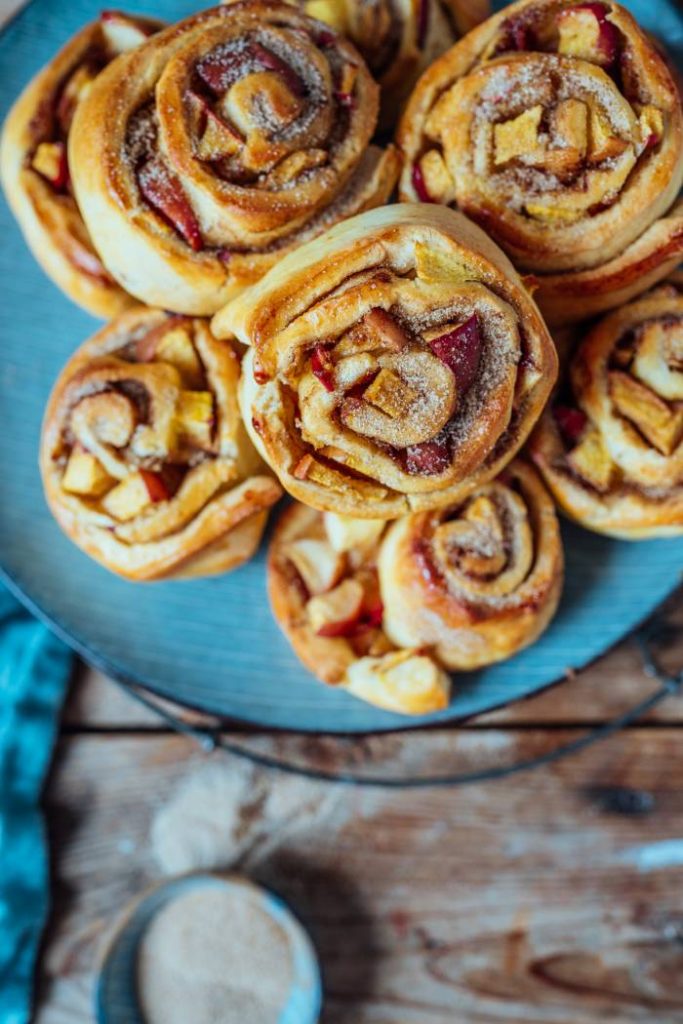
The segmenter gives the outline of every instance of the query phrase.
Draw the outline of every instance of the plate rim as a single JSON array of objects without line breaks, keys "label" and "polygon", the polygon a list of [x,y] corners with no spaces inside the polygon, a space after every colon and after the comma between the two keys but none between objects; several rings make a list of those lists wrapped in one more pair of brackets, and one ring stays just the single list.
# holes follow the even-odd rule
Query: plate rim
[{"label": "plate rim", "polygon": [[[222,726],[234,725],[249,733],[260,731],[281,735],[300,735],[346,739],[388,736],[412,732],[460,728],[483,716],[529,701],[546,693],[564,683],[572,683],[578,674],[585,672],[615,650],[618,645],[636,634],[650,620],[657,616],[665,604],[676,594],[683,591],[683,580],[679,581],[631,628],[618,637],[602,651],[576,666],[569,666],[564,674],[546,682],[532,692],[519,697],[500,701],[483,711],[459,715],[455,714],[443,721],[418,721],[406,715],[406,721],[385,727],[378,726],[354,730],[334,730],[302,727],[294,728],[273,724],[264,725],[239,716],[211,710],[168,695],[160,691],[154,683],[148,683],[121,669],[107,657],[77,638],[52,614],[44,609],[41,603],[26,592],[0,561],[0,579],[25,608],[47,627],[87,665],[96,669],[125,690],[135,700],[135,689],[140,689],[161,700],[167,701],[179,708],[215,718]],[[171,712],[168,717],[169,723],[175,727],[174,717]],[[457,680],[458,673],[449,673],[452,679]],[[319,686],[327,685],[315,679]],[[501,728],[493,724],[490,728]]]}]

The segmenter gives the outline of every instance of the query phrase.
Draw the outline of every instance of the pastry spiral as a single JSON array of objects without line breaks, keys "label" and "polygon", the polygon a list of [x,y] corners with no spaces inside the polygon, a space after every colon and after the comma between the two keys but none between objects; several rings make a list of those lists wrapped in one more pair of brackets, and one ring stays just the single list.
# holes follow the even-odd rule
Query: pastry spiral
[{"label": "pastry spiral", "polygon": [[616,3],[578,0],[519,0],[462,39],[422,76],[408,104],[398,133],[405,160],[401,184],[402,199],[454,204],[487,229],[519,269],[538,275],[536,300],[551,325],[578,320],[623,303],[669,273],[683,254],[683,204],[673,205],[683,181],[683,117],[677,88],[662,56],[629,14]]},{"label": "pastry spiral", "polygon": [[398,174],[397,151],[369,145],[378,117],[378,88],[355,48],[347,41],[288,5],[249,0],[200,13],[162,32],[103,72],[77,110],[69,150],[75,193],[89,229],[109,271],[132,294],[150,304],[197,316],[214,312],[235,292],[260,276],[290,248],[349,215],[386,201]]},{"label": "pastry spiral", "polygon": [[584,526],[598,532],[626,539],[683,535],[683,289],[678,275],[637,300],[607,315],[590,330],[571,359],[568,388],[545,413],[530,442],[530,453],[562,511]]},{"label": "pastry spiral", "polygon": [[493,476],[514,456],[540,414],[556,377],[556,351],[533,301],[502,252],[475,226],[453,210],[424,204],[390,206],[358,216],[287,257],[258,284],[225,307],[212,321],[217,336],[234,336],[252,347],[245,357],[240,393],[241,412],[256,445],[290,493],[312,507],[352,516],[395,518],[407,512],[446,505]]},{"label": "pastry spiral", "polygon": [[76,107],[89,91],[97,74],[119,54],[137,46],[161,27],[161,23],[108,10],[73,37],[27,86],[8,115],[0,144],[0,173],[8,200],[34,256],[54,282],[72,299],[94,315],[110,319],[132,304],[132,300],[107,271],[96,253],[72,193],[67,154],[67,148]]},{"label": "pastry spiral", "polygon": [[440,662],[452,669],[471,670],[505,659],[536,640],[545,629],[556,611],[563,583],[563,553],[558,522],[553,503],[535,470],[521,460],[514,460],[499,478],[480,488],[463,501],[447,509],[408,516],[392,524],[380,552],[379,568],[386,634],[397,644],[430,647]]},{"label": "pastry spiral", "polygon": [[232,349],[212,336],[205,322],[138,307],[123,314],[82,345],[63,370],[52,393],[46,413],[41,444],[41,469],[48,504],[64,532],[82,549],[111,570],[133,580],[202,576],[226,571],[249,559],[258,545],[270,506],[280,497],[280,487],[264,470],[242,427],[236,397],[240,363]]},{"label": "pastry spiral", "polygon": [[324,22],[336,31],[350,39],[364,59],[381,89],[381,123],[392,129],[400,107],[420,74],[455,41],[456,35],[447,12],[439,0],[335,0],[287,0],[310,16]]},{"label": "pastry spiral", "polygon": [[268,558],[268,589],[274,616],[303,664],[323,682],[341,687],[371,704],[402,714],[425,714],[446,708],[450,695],[450,678],[428,653],[412,648],[395,648],[382,628],[383,610],[377,575],[377,555],[387,523],[376,520],[360,520],[319,512],[296,502],[283,513],[274,531]]}]

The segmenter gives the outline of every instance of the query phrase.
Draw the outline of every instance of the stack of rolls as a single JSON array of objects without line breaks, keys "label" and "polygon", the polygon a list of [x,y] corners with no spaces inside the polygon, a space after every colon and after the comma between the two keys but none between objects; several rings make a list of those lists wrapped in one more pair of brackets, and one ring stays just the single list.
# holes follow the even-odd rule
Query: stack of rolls
[{"label": "stack of rolls", "polygon": [[266,578],[274,617],[302,663],[323,682],[395,714],[424,715],[447,709],[456,672],[474,671],[512,657],[542,636],[561,602],[565,560],[557,508],[588,529],[626,539],[683,534],[683,285],[674,268],[683,254],[683,110],[672,71],[657,43],[613,0],[519,0],[486,20],[488,0],[230,0],[171,25],[109,11],[74,37],[24,91],[7,119],[0,147],[1,180],[28,243],[53,281],[94,315],[113,319],[77,348],[58,376],[45,413],[39,462],[49,508],[67,536],[102,566],[132,581],[195,579],[234,570],[255,555],[270,511],[285,491],[293,499],[278,518],[269,545]]}]

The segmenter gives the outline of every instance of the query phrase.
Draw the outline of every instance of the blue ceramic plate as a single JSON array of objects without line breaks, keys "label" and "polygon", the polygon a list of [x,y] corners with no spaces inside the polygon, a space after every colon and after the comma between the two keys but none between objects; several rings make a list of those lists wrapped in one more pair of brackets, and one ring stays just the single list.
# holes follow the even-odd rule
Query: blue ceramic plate
[{"label": "blue ceramic plate", "polygon": [[[223,578],[208,581],[135,585],[119,580],[87,558],[64,537],[47,512],[36,463],[42,411],[55,378],[71,351],[96,328],[96,322],[72,305],[44,276],[31,258],[4,203],[0,204],[0,565],[15,591],[89,660],[113,676],[138,682],[165,697],[209,712],[266,726],[310,731],[359,732],[406,727],[416,722],[375,709],[314,681],[301,666],[271,619],[265,591],[264,551],[254,562]],[[646,617],[677,586],[683,564],[683,539],[630,544],[607,540],[566,525],[567,584],[559,615],[540,642],[508,663],[459,678],[450,709],[422,721],[446,721],[470,716],[530,695],[597,657]],[[4,113],[29,78],[76,29],[99,13],[98,0],[75,0],[57,5],[52,0],[33,0],[0,36],[0,115]],[[683,18],[672,5],[645,0],[629,4],[647,25],[657,30],[683,61]],[[200,6],[178,0],[150,0],[145,6],[132,1],[124,7],[173,20]]]}]

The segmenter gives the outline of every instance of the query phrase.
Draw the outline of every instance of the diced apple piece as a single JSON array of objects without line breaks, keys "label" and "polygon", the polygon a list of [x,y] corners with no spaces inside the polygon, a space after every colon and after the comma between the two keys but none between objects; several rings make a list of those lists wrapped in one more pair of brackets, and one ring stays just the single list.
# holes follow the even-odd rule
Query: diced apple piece
[{"label": "diced apple piece", "polygon": [[150,505],[168,499],[168,491],[161,476],[157,473],[146,470],[139,470],[130,474],[108,493],[102,501],[102,506],[106,512],[114,518],[123,522],[134,518]]},{"label": "diced apple piece", "polygon": [[330,543],[335,551],[342,553],[358,550],[368,551],[379,541],[386,524],[383,520],[359,519],[329,512],[325,512],[324,517],[325,530]]},{"label": "diced apple piece", "polygon": [[611,397],[619,413],[634,423],[647,440],[664,455],[670,455],[679,444],[683,435],[683,408],[671,406],[658,395],[629,375],[620,371],[612,371],[609,376],[609,381]]},{"label": "diced apple piece", "polygon": [[56,113],[57,119],[62,130],[65,134],[69,131],[77,103],[86,96],[97,75],[97,69],[86,63],[78,66],[67,81],[62,90],[57,104]]},{"label": "diced apple piece", "polygon": [[322,166],[328,162],[329,156],[325,150],[317,148],[310,148],[291,153],[278,163],[271,173],[270,178],[274,185],[281,186],[297,179],[306,171]]},{"label": "diced apple piece", "polygon": [[567,456],[567,461],[573,470],[599,492],[604,493],[608,491],[616,475],[616,467],[610,456],[599,432],[596,428],[591,427],[584,434],[581,440]]},{"label": "diced apple piece", "polygon": [[404,329],[392,315],[381,307],[373,307],[363,318],[363,327],[377,338],[385,348],[395,351],[400,351],[411,341]]},{"label": "diced apple piece", "polygon": [[540,105],[536,105],[514,118],[494,125],[494,133],[495,165],[502,165],[531,152],[538,146],[538,132],[544,108]]},{"label": "diced apple piece", "polygon": [[100,17],[103,36],[110,52],[115,55],[129,51],[137,47],[149,37],[151,30],[143,26],[131,18],[119,11],[103,11]]},{"label": "diced apple piece", "polygon": [[[295,121],[301,112],[301,103],[300,94],[293,91],[286,80],[273,70],[256,71],[240,79],[232,85],[220,105],[221,113],[248,139],[252,146],[258,138],[260,147],[275,149],[277,144],[270,134],[260,131],[259,112],[263,107],[268,111],[269,117],[281,129]],[[289,147],[282,146],[282,156],[288,152]]]},{"label": "diced apple piece", "polygon": [[317,345],[315,348],[311,357],[311,369],[316,378],[320,381],[326,391],[331,392],[335,391],[335,371],[334,364],[329,351],[324,345]]},{"label": "diced apple piece", "polygon": [[591,112],[589,132],[590,136],[589,157],[591,163],[598,163],[619,156],[626,150],[628,143],[613,133],[610,123],[604,115],[598,110],[592,108]]},{"label": "diced apple piece", "polygon": [[328,592],[310,599],[306,607],[309,623],[315,632],[324,637],[342,637],[352,635],[359,623],[363,604],[364,592],[362,585],[352,577],[344,580],[337,586]]},{"label": "diced apple piece", "polygon": [[578,149],[568,147],[552,149],[540,149],[529,157],[524,159],[524,162],[532,166],[543,168],[546,173],[562,178],[575,173],[579,168],[583,156]]},{"label": "diced apple piece", "polygon": [[293,95],[301,97],[306,94],[305,85],[293,66],[266,46],[255,41],[251,46],[255,59],[267,69],[277,73]]},{"label": "diced apple piece", "polygon": [[558,53],[586,60],[605,68],[610,67],[615,62],[618,52],[619,37],[617,28],[607,18],[607,9],[602,3],[585,3],[564,9],[559,14],[557,20],[559,35]]},{"label": "diced apple piece", "polygon": [[69,176],[66,148],[63,142],[43,142],[38,145],[31,162],[32,167],[56,189],[60,191],[64,190],[68,184]]},{"label": "diced apple piece", "polygon": [[320,595],[332,589],[340,581],[345,569],[346,561],[343,555],[335,551],[327,541],[303,538],[288,544],[285,553],[301,576],[308,591],[312,596]]},{"label": "diced apple piece", "polygon": [[583,411],[575,407],[558,404],[553,407],[553,416],[561,432],[566,443],[572,446],[578,442],[588,423],[588,419]]},{"label": "diced apple piece", "polygon": [[177,368],[185,382],[189,384],[195,384],[200,382],[203,376],[202,365],[189,334],[188,330],[184,327],[179,326],[166,331],[160,338],[153,358],[169,363]]},{"label": "diced apple piece", "polygon": [[405,449],[404,463],[406,472],[411,475],[438,475],[444,472],[450,464],[450,454],[447,442],[441,439],[410,446]]},{"label": "diced apple piece", "polygon": [[417,197],[420,202],[431,203],[437,201],[430,193],[427,186],[420,162],[414,164],[411,174],[411,179],[412,185]]},{"label": "diced apple piece", "polygon": [[138,184],[142,195],[152,208],[177,231],[194,251],[201,251],[204,246],[200,225],[179,180],[164,164],[160,159],[152,159],[142,166],[138,173]]},{"label": "diced apple piece", "polygon": [[305,6],[305,11],[307,15],[328,25],[341,34],[347,34],[350,27],[347,8],[343,0],[308,0]]},{"label": "diced apple piece", "polygon": [[343,95],[353,98],[355,84],[358,77],[358,68],[355,64],[347,63],[343,66],[342,70],[337,93]]},{"label": "diced apple piece", "polygon": [[411,407],[419,398],[419,393],[409,385],[398,375],[390,369],[382,368],[363,393],[364,400],[368,402],[392,418],[396,419],[407,415]]},{"label": "diced apple piece", "polygon": [[429,657],[412,650],[403,650],[378,658],[368,657],[359,659],[352,664],[347,671],[345,688],[352,694],[378,707],[404,714],[424,714],[444,709],[449,705],[451,683],[449,676]]},{"label": "diced apple piece", "polygon": [[681,362],[683,351],[683,329],[680,323],[676,321],[649,320],[642,327],[632,370],[634,375],[664,399],[672,401],[683,401],[683,376]]},{"label": "diced apple piece", "polygon": [[463,395],[471,386],[477,374],[481,358],[482,338],[477,315],[473,314],[461,324],[445,333],[441,333],[442,329],[426,332],[425,337],[435,355],[450,368],[455,376],[458,392]]},{"label": "diced apple piece", "polygon": [[420,160],[420,166],[425,186],[429,194],[435,202],[447,205],[455,198],[455,185],[452,177],[441,154],[437,150],[433,149],[426,152]]},{"label": "diced apple piece", "polygon": [[553,114],[553,131],[554,141],[564,147],[575,149],[583,156],[586,152],[588,141],[588,106],[583,102],[576,99],[569,99],[559,102]]},{"label": "diced apple piece", "polygon": [[305,453],[298,461],[294,467],[292,473],[295,479],[302,480],[306,480],[308,477],[311,469],[315,460],[310,453]]},{"label": "diced apple piece", "polygon": [[[242,135],[229,123],[217,115],[208,102],[203,101],[202,108],[204,126],[203,131],[197,145],[197,157],[203,161],[211,161],[223,159],[238,153],[244,142]],[[198,98],[198,102],[202,103],[202,98]]]},{"label": "diced apple piece", "polygon": [[430,283],[439,282],[457,284],[463,283],[473,277],[473,273],[462,261],[458,256],[418,241],[415,245],[415,255],[416,271],[419,278]]},{"label": "diced apple piece", "polygon": [[662,111],[653,105],[647,105],[642,108],[639,117],[639,124],[642,140],[646,148],[652,148],[660,142],[663,136],[664,130],[664,124]]},{"label": "diced apple piece", "polygon": [[213,397],[210,392],[198,391],[182,391],[179,395],[176,411],[176,423],[181,434],[190,441],[201,448],[210,449],[212,445],[212,438],[214,422],[214,408]]},{"label": "diced apple piece", "polygon": [[582,211],[572,208],[564,208],[547,204],[530,202],[526,204],[525,208],[528,215],[536,219],[546,223],[572,223],[579,219],[582,215]]},{"label": "diced apple piece", "polygon": [[70,455],[62,481],[62,488],[71,493],[91,497],[99,497],[109,489],[116,481],[108,474],[97,458],[79,445],[74,447]]}]

